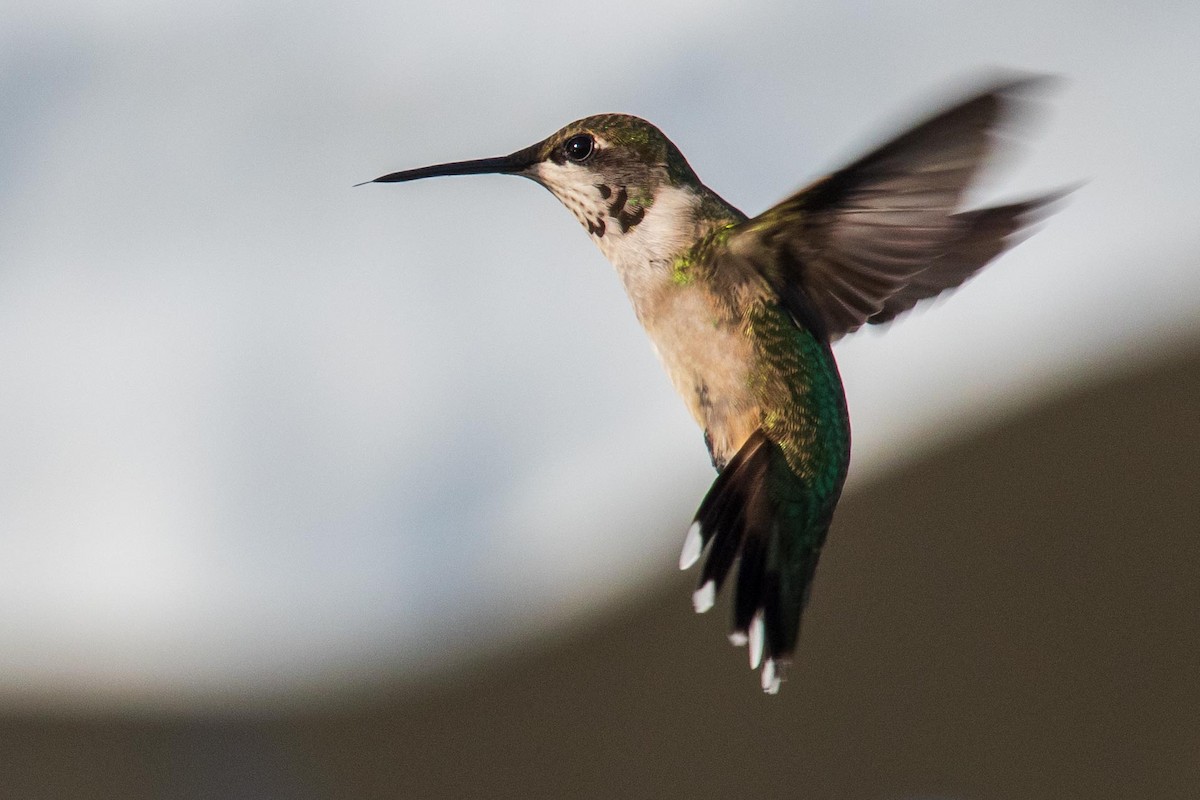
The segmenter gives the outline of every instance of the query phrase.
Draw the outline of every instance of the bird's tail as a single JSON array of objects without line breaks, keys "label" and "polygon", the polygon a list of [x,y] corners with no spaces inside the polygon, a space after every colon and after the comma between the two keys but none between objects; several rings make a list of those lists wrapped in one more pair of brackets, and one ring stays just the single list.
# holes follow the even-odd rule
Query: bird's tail
[{"label": "bird's tail", "polygon": [[801,614],[810,594],[811,582],[838,497],[817,497],[789,466],[781,449],[760,430],[750,437],[717,478],[704,499],[689,530],[679,562],[684,570],[706,555],[693,601],[699,614],[711,608],[719,590],[737,562],[737,574],[730,639],[735,645],[748,644],[751,669],[762,667],[762,689],[771,694],[778,692],[784,669],[797,645]]}]

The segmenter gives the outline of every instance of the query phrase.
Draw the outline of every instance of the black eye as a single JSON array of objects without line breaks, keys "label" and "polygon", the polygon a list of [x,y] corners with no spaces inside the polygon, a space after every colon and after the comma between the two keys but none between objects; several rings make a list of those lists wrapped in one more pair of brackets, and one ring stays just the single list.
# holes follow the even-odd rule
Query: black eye
[{"label": "black eye", "polygon": [[564,145],[564,151],[567,157],[573,161],[580,162],[584,161],[593,153],[594,147],[594,140],[592,136],[588,134],[579,134],[567,140]]}]

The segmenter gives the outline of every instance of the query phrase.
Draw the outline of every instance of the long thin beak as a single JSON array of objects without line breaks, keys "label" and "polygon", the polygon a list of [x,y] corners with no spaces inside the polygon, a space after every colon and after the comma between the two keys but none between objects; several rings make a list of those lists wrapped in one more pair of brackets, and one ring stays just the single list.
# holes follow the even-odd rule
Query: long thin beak
[{"label": "long thin beak", "polygon": [[532,166],[536,159],[534,148],[527,148],[505,156],[448,163],[395,172],[355,185],[359,186],[371,183],[385,183],[404,182],[431,177],[484,174],[518,174]]}]

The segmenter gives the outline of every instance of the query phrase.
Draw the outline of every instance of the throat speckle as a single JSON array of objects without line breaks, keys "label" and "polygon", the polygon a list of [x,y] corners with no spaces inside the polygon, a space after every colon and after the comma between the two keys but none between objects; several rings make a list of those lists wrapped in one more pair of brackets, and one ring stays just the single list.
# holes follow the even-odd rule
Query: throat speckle
[{"label": "throat speckle", "polygon": [[636,202],[631,203],[626,187],[622,186],[617,189],[616,196],[608,207],[609,216],[617,223],[623,233],[627,233],[644,219],[646,212],[646,204],[640,204]]},{"label": "throat speckle", "polygon": [[633,195],[628,189],[617,189],[605,210],[610,216],[610,234],[600,246],[621,276],[636,306],[638,297],[652,284],[658,288],[671,283],[672,266],[677,255],[686,251],[699,236],[698,195],[689,188],[662,186],[652,198],[641,198],[636,205],[628,199]]},{"label": "throat speckle", "polygon": [[675,258],[686,252],[708,228],[700,218],[704,198],[695,186],[656,182],[652,185],[631,182],[627,176],[603,176],[571,164],[560,165],[550,161],[540,164],[534,177],[555,195],[578,220],[617,271],[640,319],[645,323],[645,315],[663,292],[679,288],[671,279]]}]

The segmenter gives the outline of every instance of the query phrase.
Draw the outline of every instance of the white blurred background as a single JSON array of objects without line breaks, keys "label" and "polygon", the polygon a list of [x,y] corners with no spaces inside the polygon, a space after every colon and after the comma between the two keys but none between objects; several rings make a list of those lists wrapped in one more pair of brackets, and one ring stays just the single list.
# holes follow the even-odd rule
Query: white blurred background
[{"label": "white blurred background", "polygon": [[562,623],[671,570],[689,518],[712,476],[701,438],[665,380],[609,266],[551,195],[525,181],[488,176],[352,189],[350,185],[396,169],[511,152],[586,114],[623,110],[657,122],[712,188],[752,215],[903,125],[991,66],[1049,72],[1066,77],[1028,150],[977,199],[1004,199],[1089,179],[1061,215],[964,289],[882,332],[858,334],[837,346],[856,434],[851,484],[1117,360],[1147,358],[1200,329],[1200,270],[1196,269],[1200,107],[1200,6],[1192,2],[1120,3],[521,3],[103,3],[10,0],[0,13],[0,497],[0,703],[59,708],[286,703],[314,685],[338,687],[387,669],[431,670],[480,644]]}]

